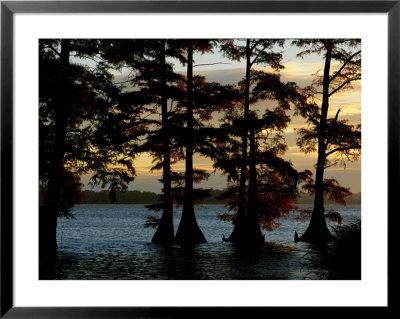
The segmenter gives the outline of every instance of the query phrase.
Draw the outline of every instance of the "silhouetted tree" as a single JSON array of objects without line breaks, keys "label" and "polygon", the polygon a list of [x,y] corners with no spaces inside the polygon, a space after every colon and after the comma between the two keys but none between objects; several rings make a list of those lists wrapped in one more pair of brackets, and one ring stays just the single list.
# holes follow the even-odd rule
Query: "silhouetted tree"
[{"label": "silhouetted tree", "polygon": [[[154,159],[154,164],[151,170],[157,170],[162,169],[163,173],[162,178],[163,188],[159,203],[147,206],[150,210],[162,211],[161,219],[155,216],[149,216],[144,227],[158,227],[152,239],[153,243],[168,245],[174,243],[173,208],[173,196],[172,189],[173,173],[170,166],[183,157],[182,152],[173,146],[174,135],[176,136],[174,124],[176,117],[174,110],[176,96],[180,94],[176,84],[183,81],[183,77],[173,71],[173,66],[170,61],[173,58],[181,58],[180,49],[171,45],[171,40],[159,39],[153,40],[134,40],[130,42],[131,48],[127,53],[136,51],[138,45],[141,49],[141,60],[133,59],[128,61],[121,58],[133,75],[128,81],[133,85],[134,90],[130,94],[136,96],[136,100],[141,100],[146,109],[146,114],[142,116],[141,123],[147,127],[145,137],[140,147],[141,152],[148,152]],[[129,46],[125,43],[124,48]]]},{"label": "silhouetted tree", "polygon": [[[228,114],[235,130],[240,133],[241,139],[240,147],[237,142],[230,141],[226,154],[235,154],[240,150],[241,156],[221,156],[217,165],[226,171],[231,181],[238,181],[240,185],[231,187],[231,195],[237,194],[237,200],[233,197],[233,207],[237,206],[237,212],[234,221],[234,230],[227,240],[238,243],[249,242],[255,243],[263,241],[259,222],[260,202],[258,185],[260,184],[256,166],[260,164],[267,164],[267,157],[271,157],[272,148],[263,153],[259,152],[256,137],[257,132],[262,132],[265,127],[262,120],[258,119],[256,113],[250,111],[250,105],[268,99],[274,99],[280,101],[280,111],[285,109],[290,100],[292,90],[298,97],[293,97],[298,103],[300,95],[295,92],[296,87],[293,83],[285,85],[280,82],[279,78],[270,73],[253,69],[254,65],[269,66],[273,70],[278,70],[284,67],[281,64],[282,54],[275,52],[276,48],[283,45],[284,40],[274,39],[247,39],[245,45],[241,45],[240,41],[228,40],[223,41],[222,52],[231,59],[241,61],[243,58],[246,62],[246,73],[244,79],[240,83],[240,90],[242,97],[240,102],[243,107],[243,114],[239,119],[235,113]],[[282,122],[282,117],[273,117],[270,112],[265,121]],[[235,165],[240,162],[240,175],[237,174]],[[227,124],[225,127],[232,130],[232,124]],[[270,128],[274,128],[275,124],[269,124]],[[278,151],[272,152],[276,157]],[[284,124],[290,119],[285,118]],[[262,154],[267,155],[263,159]],[[221,217],[226,218],[227,214]]]},{"label": "silhouetted tree", "polygon": [[[251,101],[255,103],[267,103],[267,108],[261,117],[254,111],[249,111],[249,149],[248,164],[249,168],[248,177],[249,182],[246,188],[246,201],[247,211],[240,229],[236,234],[235,243],[255,243],[263,241],[263,236],[260,230],[260,225],[265,230],[271,231],[280,225],[276,220],[287,216],[294,209],[293,201],[298,195],[298,183],[308,176],[307,172],[297,172],[289,161],[285,160],[281,157],[287,149],[282,133],[290,121],[290,117],[286,113],[292,104],[304,104],[304,96],[298,92],[295,83],[282,83],[278,75],[262,72],[252,75],[258,79],[252,90]],[[231,211],[237,211],[239,204],[239,190],[241,159],[239,151],[241,144],[242,132],[241,127],[242,115],[237,112],[229,113],[225,118],[218,144],[218,151],[215,166],[223,170],[228,176],[228,180],[231,185],[222,197],[229,199],[228,206]],[[219,214],[221,220],[237,222],[238,214]],[[276,102],[277,106],[268,105]]]},{"label": "silhouetted tree", "polygon": [[[184,105],[186,108],[185,117],[186,115],[186,128],[184,134],[185,162],[185,180],[183,206],[181,219],[175,239],[178,244],[191,246],[192,245],[207,242],[198,225],[196,220],[194,207],[195,197],[193,185],[194,181],[194,173],[193,161],[195,137],[194,118],[194,103],[196,103],[193,97],[193,88],[194,84],[193,77],[193,52],[199,52],[204,53],[211,52],[215,43],[210,40],[182,40],[175,43],[183,48],[186,55],[186,64],[187,68]],[[204,176],[204,172],[197,171],[200,173]]]},{"label": "silhouetted tree", "polygon": [[[226,86],[222,86],[216,83],[207,83],[204,77],[193,75],[193,52],[203,52],[211,51],[215,41],[207,40],[166,40],[167,56],[170,63],[166,65],[168,74],[167,79],[167,89],[166,95],[169,106],[167,127],[162,123],[158,123],[159,129],[151,129],[147,139],[142,148],[151,153],[155,160],[155,164],[152,169],[160,169],[166,162],[159,146],[163,144],[162,139],[169,143],[169,169],[170,196],[173,203],[177,206],[183,206],[182,217],[175,240],[178,244],[190,246],[206,241],[196,221],[194,210],[194,205],[198,203],[208,195],[210,190],[194,189],[194,183],[199,183],[210,175],[205,171],[193,167],[193,156],[197,153],[207,156],[210,145],[207,141],[207,135],[203,122],[211,119],[213,112],[228,104],[226,94],[230,89]],[[152,54],[152,48],[148,53],[148,65],[139,70],[137,77],[148,94],[160,94],[159,84],[155,85],[156,74],[151,73],[156,70],[157,56],[161,50],[155,46],[156,53]],[[173,64],[176,60],[187,66],[187,77],[176,74],[173,69]],[[145,227],[157,227],[161,229],[162,220],[155,216],[149,216],[146,222]],[[170,167],[180,160],[185,160],[185,172],[173,172]],[[161,202],[157,204],[147,206],[154,210],[163,210],[165,191],[160,198]],[[149,40],[150,45],[154,45],[154,40]],[[172,223],[172,213],[170,219]]]},{"label": "silhouetted tree", "polygon": [[[89,172],[95,172],[91,183],[109,187],[111,194],[118,189],[125,189],[127,184],[133,180],[134,170],[132,163],[135,148],[129,143],[135,136],[125,130],[117,115],[119,112],[119,90],[112,83],[113,78],[108,71],[108,65],[99,57],[100,41],[64,39],[60,40],[39,40],[39,151],[40,156],[39,181],[43,199],[40,209],[39,231],[40,235],[40,252],[42,256],[54,253],[57,246],[56,238],[57,222],[59,217],[72,217],[70,210],[74,205],[80,202],[81,192],[80,176]],[[95,61],[94,66],[85,65],[71,62],[70,56],[77,58],[89,58]],[[128,151],[128,158],[123,155]]]},{"label": "silhouetted tree", "polygon": [[[301,150],[307,153],[316,151],[318,155],[316,167],[315,181],[308,183],[307,190],[314,195],[314,206],[310,223],[306,231],[301,237],[295,239],[310,242],[314,242],[332,237],[325,221],[324,195],[331,194],[339,203],[343,202],[345,197],[351,194],[349,189],[341,187],[336,180],[324,180],[324,172],[326,168],[338,164],[345,165],[346,161],[359,159],[361,148],[361,125],[351,125],[345,120],[339,120],[340,108],[334,118],[328,118],[329,104],[330,98],[343,90],[350,89],[353,82],[361,80],[361,57],[360,40],[352,39],[326,39],[304,40],[293,40],[293,44],[303,50],[298,56],[302,56],[313,53],[324,55],[324,70],[322,76],[317,76],[315,81],[306,91],[311,101],[299,110],[307,119],[309,127],[297,130],[300,136],[297,143]],[[322,102],[320,108],[314,101],[315,95],[322,95]],[[334,61],[340,64],[336,67],[331,67]],[[318,91],[322,86],[322,92]]]},{"label": "silhouetted tree", "polygon": [[172,244],[174,240],[173,213],[173,206],[171,188],[171,164],[170,141],[169,119],[167,101],[168,103],[167,88],[167,75],[166,52],[166,46],[167,44],[165,40],[161,40],[156,42],[159,47],[158,56],[156,56],[156,60],[159,65],[159,72],[158,77],[159,83],[159,88],[158,92],[161,106],[161,114],[162,154],[163,176],[162,180],[163,184],[163,211],[161,219],[155,234],[152,239],[152,242],[159,244]]}]

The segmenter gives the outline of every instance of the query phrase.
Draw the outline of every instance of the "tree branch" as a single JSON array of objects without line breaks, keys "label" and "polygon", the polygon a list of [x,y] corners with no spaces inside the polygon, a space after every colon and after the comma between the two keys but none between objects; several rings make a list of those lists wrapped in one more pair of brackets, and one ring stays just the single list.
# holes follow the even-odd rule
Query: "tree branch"
[{"label": "tree branch", "polygon": [[332,150],[325,154],[325,157],[327,157],[334,153],[339,151],[343,151],[355,149],[360,148],[356,146],[349,146],[347,147],[340,147]]},{"label": "tree branch", "polygon": [[212,65],[223,64],[230,64],[232,63],[217,62],[216,63],[202,64],[193,65],[193,67],[204,66]]},{"label": "tree branch", "polygon": [[252,50],[255,49],[258,44],[262,42],[261,41],[263,40],[259,39],[253,44],[254,45],[250,47],[250,51],[254,51]]},{"label": "tree branch", "polygon": [[335,116],[334,121],[336,122],[338,118],[339,114],[341,110],[340,108],[339,108]]},{"label": "tree branch", "polygon": [[360,53],[361,53],[361,50],[359,50],[347,59],[344,62],[340,69],[330,78],[329,83],[331,83],[340,73],[344,68],[354,57]]},{"label": "tree branch", "polygon": [[335,166],[338,164],[338,161],[335,161],[334,163],[327,165],[324,166],[324,169],[326,169],[330,167]]},{"label": "tree branch", "polygon": [[267,48],[267,46],[264,46],[258,53],[253,60],[253,61],[250,62],[250,67],[254,66],[252,65],[258,62],[256,62],[259,57]]},{"label": "tree branch", "polygon": [[329,97],[331,96],[341,89],[346,85],[352,82],[353,81],[362,79],[359,77],[354,77],[356,78],[351,78],[344,82],[336,88],[330,93],[329,92]]},{"label": "tree branch", "polygon": [[59,56],[61,56],[61,54],[54,48],[50,45],[46,44],[47,47],[49,48]]}]

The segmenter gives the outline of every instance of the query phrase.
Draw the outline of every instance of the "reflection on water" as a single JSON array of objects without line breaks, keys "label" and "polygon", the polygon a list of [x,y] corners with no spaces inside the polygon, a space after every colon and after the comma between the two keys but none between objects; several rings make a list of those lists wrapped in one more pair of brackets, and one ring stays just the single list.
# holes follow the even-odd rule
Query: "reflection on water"
[{"label": "reflection on water", "polygon": [[133,246],[130,253],[126,249],[110,248],[101,252],[91,251],[85,253],[77,252],[77,253],[60,250],[53,261],[42,262],[40,269],[40,279],[95,279],[99,280],[104,279],[119,280],[168,279],[175,280],[182,279],[191,280],[196,279],[205,280],[244,279],[248,280],[257,279],[268,280],[305,279],[306,273],[301,271],[302,257],[305,252],[305,244],[293,246],[268,244],[262,247],[251,249],[243,249],[230,243],[222,242],[220,243],[208,243],[200,245],[192,249],[184,249],[178,246],[174,246],[167,248],[150,243]]},{"label": "reflection on water", "polygon": [[[198,222],[208,241],[191,249],[184,249],[177,245],[167,248],[150,243],[154,229],[145,229],[143,225],[148,212],[142,205],[83,205],[75,208],[75,220],[60,220],[58,228],[58,239],[59,249],[54,259],[40,262],[39,279],[76,280],[141,280],[145,279],[170,280],[233,280],[280,280],[319,279],[316,270],[303,268],[305,261],[303,257],[309,247],[306,243],[293,244],[293,234],[295,229],[302,234],[308,223],[302,223],[293,218],[284,221],[281,228],[265,235],[267,240],[273,242],[252,249],[237,247],[231,243],[222,241],[222,234],[229,235],[232,230],[232,225],[218,220],[215,216],[222,207],[214,206],[199,207]],[[350,220],[360,215],[360,207],[355,209],[349,208],[344,217]],[[176,225],[180,218],[179,213],[175,215]]]}]

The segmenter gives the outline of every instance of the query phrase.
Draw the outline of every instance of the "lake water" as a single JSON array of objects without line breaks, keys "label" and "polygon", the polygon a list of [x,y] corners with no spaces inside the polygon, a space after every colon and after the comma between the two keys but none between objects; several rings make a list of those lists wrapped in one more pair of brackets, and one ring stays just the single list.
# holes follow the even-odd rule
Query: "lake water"
[{"label": "lake water", "polygon": [[[142,227],[149,214],[158,214],[149,211],[142,205],[80,205],[72,209],[76,219],[60,219],[58,224],[57,239],[59,248],[55,261],[48,263],[40,263],[40,279],[115,280],[171,279],[204,280],[246,279],[281,280],[318,279],[318,271],[305,267],[304,256],[310,247],[305,243],[293,243],[294,231],[301,235],[309,223],[296,220],[296,213],[289,218],[280,220],[283,226],[271,232],[264,232],[267,245],[256,249],[240,249],[231,243],[222,241],[222,235],[229,236],[233,228],[232,223],[220,221],[216,216],[218,212],[225,212],[224,206],[216,205],[196,206],[197,221],[208,242],[187,251],[177,245],[167,248],[150,243],[155,229]],[[344,216],[343,225],[361,218],[361,206],[349,206],[347,207],[334,207]],[[180,221],[180,210],[174,215],[175,231]]]}]

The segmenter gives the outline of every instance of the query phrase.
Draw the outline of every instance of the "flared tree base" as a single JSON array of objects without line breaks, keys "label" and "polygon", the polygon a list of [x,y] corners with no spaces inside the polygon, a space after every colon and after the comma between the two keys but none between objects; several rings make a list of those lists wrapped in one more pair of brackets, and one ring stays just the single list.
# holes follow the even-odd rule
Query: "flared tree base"
[{"label": "flared tree base", "polygon": [[223,238],[224,241],[231,242],[240,245],[255,245],[265,243],[265,239],[261,232],[259,225],[256,223],[252,223],[244,219],[238,224],[236,224],[232,233],[227,239]]},{"label": "flared tree base", "polygon": [[173,244],[174,242],[174,237],[169,234],[167,233],[169,232],[160,231],[156,231],[156,232],[151,241],[151,242],[155,244],[169,246]]},{"label": "flared tree base", "polygon": [[207,241],[200,229],[193,229],[192,231],[188,230],[183,230],[179,231],[179,229],[175,238],[175,243],[179,244],[181,246],[188,247],[192,247],[199,244],[206,243]]},{"label": "flared tree base", "polygon": [[243,233],[239,234],[231,235],[226,239],[222,239],[227,242],[231,242],[238,245],[255,245],[264,244],[265,240],[264,236],[255,236],[251,234]]},{"label": "flared tree base", "polygon": [[315,243],[320,243],[328,241],[332,239],[333,237],[328,228],[323,214],[319,214],[322,216],[312,218],[308,227],[304,234],[300,238],[295,231],[295,236],[294,241],[297,242],[302,241],[300,242]]},{"label": "flared tree base", "polygon": [[177,231],[175,238],[175,242],[181,246],[190,247],[194,246],[198,244],[206,243],[207,241],[205,237],[199,227],[195,219],[182,219]]},{"label": "flared tree base", "polygon": [[174,242],[174,231],[172,222],[164,222],[162,220],[156,231],[153,237],[151,242],[155,244],[169,246],[173,244]]}]

